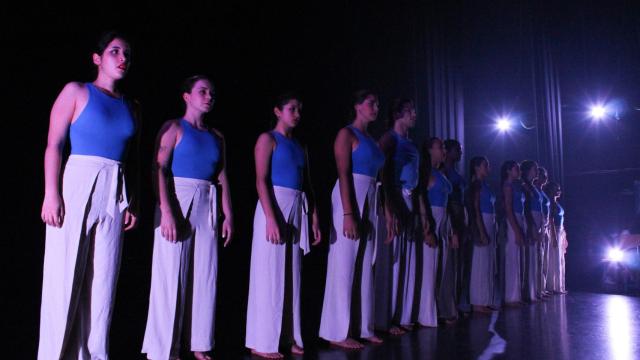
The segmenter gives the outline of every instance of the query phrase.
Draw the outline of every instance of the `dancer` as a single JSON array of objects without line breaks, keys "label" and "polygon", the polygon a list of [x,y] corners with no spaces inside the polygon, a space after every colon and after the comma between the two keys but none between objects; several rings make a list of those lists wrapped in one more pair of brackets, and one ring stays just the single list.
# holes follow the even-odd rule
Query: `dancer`
[{"label": "dancer", "polygon": [[491,313],[493,302],[496,258],[495,197],[486,180],[490,172],[489,160],[481,156],[472,158],[470,163],[471,185],[470,204],[469,208],[471,233],[474,244],[470,288],[470,298],[474,313]]},{"label": "dancer", "polygon": [[464,201],[467,190],[467,182],[460,174],[456,168],[457,163],[462,159],[462,147],[459,141],[452,139],[448,139],[443,142],[446,153],[443,166],[445,175],[452,185],[452,192],[449,197],[447,204],[447,211],[449,215],[449,222],[454,233],[456,233],[460,242],[459,248],[453,251],[455,278],[454,282],[455,286],[456,302],[463,315],[470,313],[469,287],[472,258],[473,245],[466,232],[467,226],[467,216]]},{"label": "dancer", "polygon": [[525,249],[524,274],[525,278],[524,285],[524,290],[527,300],[536,302],[543,297],[538,287],[539,281],[539,277],[538,273],[540,269],[538,265],[539,259],[539,247],[542,242],[543,227],[542,212],[542,196],[537,188],[533,184],[538,175],[538,166],[536,162],[531,160],[526,160],[521,163],[522,180],[525,197],[525,214],[526,224]]},{"label": "dancer", "polygon": [[[132,102],[119,91],[118,82],[125,77],[130,66],[130,45],[124,37],[116,32],[109,32],[102,35],[92,56],[93,62],[97,69],[97,78],[91,83],[69,82],[58,96],[51,111],[48,141],[45,153],[45,194],[41,215],[42,220],[47,224],[44,263],[38,359],[81,358],[108,359],[108,338],[121,255],[123,232],[134,228],[137,222],[136,199],[127,185],[135,184],[137,179],[125,179],[125,160],[127,176],[136,175],[135,156],[128,156],[129,150],[137,150],[137,143],[132,146],[131,142],[139,126]],[[62,155],[67,136],[71,144],[71,152],[61,177]]]},{"label": "dancer", "polygon": [[547,290],[556,294],[561,294],[566,293],[565,276],[565,265],[564,263],[566,250],[568,245],[564,228],[564,209],[558,201],[561,194],[561,189],[558,183],[550,182],[545,187],[545,192],[551,201],[550,230],[549,271],[547,281]]},{"label": "dancer", "polygon": [[376,271],[376,327],[389,332],[393,335],[401,335],[412,328],[416,264],[415,234],[418,222],[416,202],[418,197],[415,190],[418,184],[419,170],[419,156],[417,148],[409,138],[409,130],[416,125],[416,112],[413,102],[408,99],[395,99],[390,106],[390,118],[392,127],[379,141],[385,157],[383,171],[384,204],[386,232],[385,246],[379,244]]},{"label": "dancer", "polygon": [[377,119],[378,111],[378,97],[369,90],[362,90],[355,93],[353,104],[355,117],[350,125],[341,129],[336,138],[334,146],[338,177],[332,193],[333,227],[331,234],[324,299],[320,328],[320,336],[334,345],[349,349],[363,348],[363,344],[352,338],[352,334],[373,343],[382,343],[381,339],[374,334],[374,306],[373,267],[378,231],[377,232],[379,197],[376,181],[379,172],[384,162],[384,155],[376,143],[367,132],[368,125]]},{"label": "dancer", "polygon": [[[438,323],[438,316],[443,317],[450,322],[454,321],[457,316],[454,296],[454,271],[452,259],[446,257],[451,255],[452,242],[458,239],[451,236],[450,229],[447,225],[447,208],[448,198],[452,191],[452,186],[443,173],[441,168],[445,157],[445,151],[442,140],[434,136],[423,145],[423,154],[424,158],[421,172],[424,177],[425,197],[424,202],[430,217],[427,221],[430,230],[425,235],[425,240],[422,245],[422,276],[418,317],[419,324],[423,326],[436,327]],[[438,281],[444,289],[436,294]],[[443,260],[439,262],[439,255]],[[444,311],[445,315],[441,315]]]},{"label": "dancer", "polygon": [[548,175],[547,171],[544,167],[538,166],[538,177],[534,180],[534,185],[542,196],[542,234],[541,239],[542,239],[539,250],[539,264],[540,268],[538,285],[542,295],[545,298],[551,294],[547,291],[546,282],[548,272],[549,252],[549,245],[550,241],[549,234],[550,230],[549,225],[550,207],[551,203],[549,198],[544,191],[544,188],[548,181]]},{"label": "dancer", "polygon": [[505,292],[504,297],[505,305],[510,306],[517,306],[522,304],[521,299],[522,284],[521,257],[525,243],[524,203],[525,199],[520,178],[520,167],[517,162],[510,160],[503,163],[501,169],[501,178],[505,217],[507,228],[507,237],[505,245],[505,262],[503,267],[505,274]]},{"label": "dancer", "polygon": [[[182,90],[182,97],[187,107],[182,118],[166,121],[158,135],[155,160],[155,188],[158,200],[154,241],[151,288],[148,317],[142,351],[150,359],[179,359],[181,338],[184,319],[188,319],[191,351],[197,360],[212,359],[207,353],[213,349],[216,294],[218,233],[223,237],[225,248],[231,240],[233,229],[233,220],[226,166],[224,139],[220,132],[205,125],[204,118],[214,105],[214,87],[206,76],[196,75],[185,80]],[[218,187],[220,188],[223,220],[219,225],[218,216]],[[185,311],[185,304],[191,304],[189,312]],[[190,277],[189,269],[194,269]],[[193,290],[187,295],[187,289]]]},{"label": "dancer", "polygon": [[308,228],[308,211],[311,210],[314,245],[321,241],[318,216],[310,185],[307,157],[305,151],[293,136],[293,131],[300,121],[302,102],[295,94],[283,94],[277,100],[273,110],[277,120],[276,128],[260,135],[255,146],[256,184],[259,197],[255,213],[252,246],[246,333],[246,347],[252,350],[252,354],[271,359],[280,359],[284,357],[278,350],[282,332],[283,341],[291,344],[291,354],[303,355],[303,344],[301,336],[300,297],[300,282],[302,255],[310,251]]}]

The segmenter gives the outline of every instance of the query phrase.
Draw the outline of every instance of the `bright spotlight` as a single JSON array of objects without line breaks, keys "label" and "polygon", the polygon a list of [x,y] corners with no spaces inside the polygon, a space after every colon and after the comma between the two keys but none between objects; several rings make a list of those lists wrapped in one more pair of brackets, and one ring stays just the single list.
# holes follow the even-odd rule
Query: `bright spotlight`
[{"label": "bright spotlight", "polygon": [[511,121],[509,118],[505,117],[501,117],[496,120],[496,127],[499,131],[504,132],[510,130],[511,126],[512,126]]},{"label": "bright spotlight", "polygon": [[607,252],[607,256],[606,260],[610,261],[611,262],[620,262],[622,261],[624,256],[624,252],[618,248],[609,248]]},{"label": "bright spotlight", "polygon": [[590,109],[590,116],[595,120],[600,120],[604,118],[607,114],[607,107],[601,104],[595,104],[597,105],[592,105]]}]

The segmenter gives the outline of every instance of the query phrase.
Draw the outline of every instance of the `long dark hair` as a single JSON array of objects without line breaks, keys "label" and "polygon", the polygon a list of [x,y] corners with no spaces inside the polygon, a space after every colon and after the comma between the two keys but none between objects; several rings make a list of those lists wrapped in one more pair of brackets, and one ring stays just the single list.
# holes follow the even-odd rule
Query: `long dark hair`
[{"label": "long dark hair", "polygon": [[184,80],[181,86],[180,91],[181,89],[181,94],[187,93],[191,93],[192,90],[195,85],[198,81],[203,80],[207,81],[211,84],[213,92],[214,90],[215,92],[215,87],[213,83],[209,77],[205,75],[199,74],[198,75],[194,75],[189,77]]},{"label": "long dark hair", "polygon": [[501,183],[501,187],[504,186],[505,181],[507,180],[509,171],[515,166],[519,165],[516,161],[512,160],[508,160],[504,162],[503,163],[500,171]]},{"label": "long dark hair", "polygon": [[272,105],[280,110],[282,110],[287,103],[292,100],[296,100],[301,104],[303,103],[302,102],[301,98],[298,93],[297,93],[293,91],[290,91],[282,93],[276,97]]},{"label": "long dark hair", "polygon": [[477,179],[476,172],[476,168],[480,166],[483,162],[487,162],[488,164],[488,160],[487,157],[483,156],[475,156],[470,160],[469,175],[469,183],[473,183],[473,181]]},{"label": "long dark hair", "polygon": [[126,35],[119,31],[115,30],[110,30],[101,33],[93,49],[93,53],[97,54],[102,56],[108,45],[115,39],[120,39],[128,43],[131,48],[131,43],[129,39]]},{"label": "long dark hair", "polygon": [[444,146],[447,153],[454,149],[455,148],[460,148],[461,150],[461,145],[459,141],[454,139],[448,139],[444,141]]},{"label": "long dark hair", "polygon": [[413,107],[414,101],[408,98],[396,98],[392,100],[392,101],[389,107],[388,122],[388,127],[391,128],[394,126],[395,122],[398,118],[397,115],[402,113],[403,109],[406,104],[411,104]]}]

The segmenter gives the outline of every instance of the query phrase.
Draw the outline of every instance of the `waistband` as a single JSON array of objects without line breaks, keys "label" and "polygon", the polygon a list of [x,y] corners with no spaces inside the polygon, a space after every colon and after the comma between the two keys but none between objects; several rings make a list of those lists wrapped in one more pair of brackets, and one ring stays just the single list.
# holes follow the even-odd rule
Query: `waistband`
[{"label": "waistband", "polygon": [[108,198],[111,203],[107,207],[107,212],[113,219],[115,216],[115,211],[116,207],[121,213],[129,206],[128,199],[124,177],[123,163],[115,160],[97,156],[73,154],[69,156],[66,166],[77,167],[85,166],[99,168],[98,171],[105,169],[109,169],[112,170],[110,185],[110,192]]}]

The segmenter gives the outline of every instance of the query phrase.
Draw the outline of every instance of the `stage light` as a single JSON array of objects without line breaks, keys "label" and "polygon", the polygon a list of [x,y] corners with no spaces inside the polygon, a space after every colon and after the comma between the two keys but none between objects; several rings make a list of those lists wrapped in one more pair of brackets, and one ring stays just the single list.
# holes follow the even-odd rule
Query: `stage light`
[{"label": "stage light", "polygon": [[618,248],[609,248],[607,252],[607,255],[606,259],[607,261],[617,263],[622,261],[624,257],[624,252]]},{"label": "stage light", "polygon": [[497,129],[501,132],[506,132],[510,130],[512,125],[512,120],[507,117],[501,117],[496,120],[496,124],[495,125]]},{"label": "stage light", "polygon": [[602,120],[607,114],[608,110],[606,106],[602,104],[595,104],[590,107],[590,115],[592,119],[597,120]]}]

